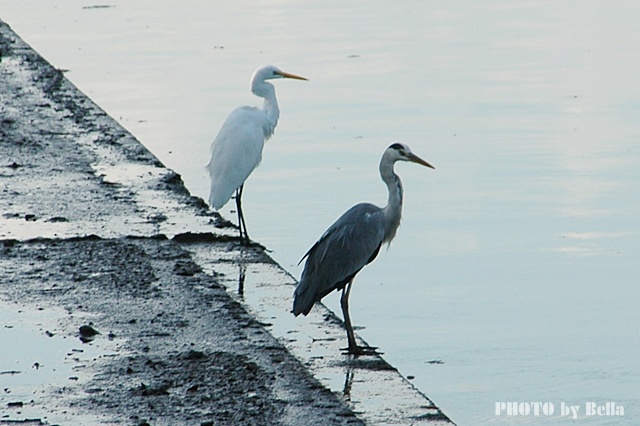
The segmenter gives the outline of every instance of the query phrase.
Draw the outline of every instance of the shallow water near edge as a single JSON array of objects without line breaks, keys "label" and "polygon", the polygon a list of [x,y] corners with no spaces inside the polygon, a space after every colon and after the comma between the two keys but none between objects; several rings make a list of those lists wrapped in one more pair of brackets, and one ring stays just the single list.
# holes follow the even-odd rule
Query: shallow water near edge
[{"label": "shallow water near edge", "polygon": [[[99,424],[92,416],[84,416],[78,413],[71,415],[65,410],[56,409],[57,401],[45,392],[56,388],[57,393],[64,393],[65,386],[90,380],[92,376],[90,365],[99,357],[108,356],[108,348],[98,348],[91,344],[83,343],[77,338],[71,338],[57,325],[70,314],[61,308],[44,307],[36,308],[21,306],[11,302],[0,301],[0,388],[0,418],[14,421],[30,419],[42,419],[52,424],[64,424],[81,422],[86,425]],[[40,392],[49,399],[44,405],[41,399]]]},{"label": "shallow water near edge", "polygon": [[[639,7],[625,3],[519,1],[508,5],[491,1],[473,5],[461,2],[309,3],[208,5],[114,1],[102,9],[85,0],[53,5],[44,1],[2,2],[2,18],[94,100],[128,128],[166,164],[182,175],[193,194],[205,197],[208,183],[205,168],[208,146],[228,112],[237,105],[259,103],[248,93],[247,82],[255,66],[268,62],[309,78],[309,82],[278,81],[277,90],[282,116],[274,138],[266,146],[263,163],[249,179],[245,192],[245,211],[251,236],[273,250],[273,258],[299,277],[298,259],[344,209],[361,200],[383,204],[386,197],[376,169],[380,154],[391,141],[400,140],[437,167],[434,172],[403,164],[396,167],[405,184],[404,220],[394,244],[357,277],[352,297],[352,316],[365,340],[384,349],[386,359],[416,384],[458,424],[542,424],[559,418],[494,416],[497,401],[547,401],[582,405],[612,401],[625,406],[625,418],[603,416],[580,417],[589,424],[632,423],[639,418],[639,271],[640,185],[636,177],[640,159],[638,27]],[[336,295],[326,301],[338,313]]]}]

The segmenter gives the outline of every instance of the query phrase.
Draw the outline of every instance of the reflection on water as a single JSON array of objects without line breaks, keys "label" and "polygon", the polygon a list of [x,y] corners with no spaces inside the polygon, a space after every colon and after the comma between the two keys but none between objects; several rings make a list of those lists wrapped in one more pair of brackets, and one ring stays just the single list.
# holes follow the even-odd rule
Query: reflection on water
[{"label": "reflection on water", "polygon": [[[385,356],[459,424],[513,424],[514,420],[494,416],[494,402],[536,400],[582,404],[590,400],[638,407],[638,340],[640,185],[636,175],[640,164],[640,58],[637,54],[639,6],[588,1],[444,2],[281,2],[210,4],[175,2],[162,3],[113,1],[107,9],[83,9],[81,0],[53,5],[42,0],[0,1],[4,19],[79,86],[144,142],[163,162],[181,174],[194,194],[205,197],[208,183],[204,165],[210,143],[229,110],[238,105],[260,103],[247,90],[252,69],[265,62],[296,69],[311,80],[304,86],[276,85],[282,115],[276,135],[266,144],[263,163],[247,182],[244,209],[256,240],[273,250],[273,258],[299,277],[298,260],[314,241],[346,208],[362,200],[384,205],[386,191],[377,174],[377,159],[392,140],[405,142],[438,168],[428,175],[401,165],[396,170],[405,183],[404,220],[393,246],[358,276],[352,309],[365,339],[380,347]],[[638,421],[637,410],[627,409],[624,421]],[[589,424],[605,424],[613,419],[593,417]],[[339,312],[336,295],[328,304]]]},{"label": "reflection on water", "polygon": [[342,394],[343,394],[343,396],[346,400],[350,400],[351,398],[351,389],[353,384],[354,376],[355,373],[353,368],[351,366],[347,366],[346,369],[345,377],[345,381]]},{"label": "reflection on water", "polygon": [[244,297],[244,286],[246,275],[246,266],[244,262],[239,262],[238,267],[239,268],[238,285],[237,293],[241,299]]}]

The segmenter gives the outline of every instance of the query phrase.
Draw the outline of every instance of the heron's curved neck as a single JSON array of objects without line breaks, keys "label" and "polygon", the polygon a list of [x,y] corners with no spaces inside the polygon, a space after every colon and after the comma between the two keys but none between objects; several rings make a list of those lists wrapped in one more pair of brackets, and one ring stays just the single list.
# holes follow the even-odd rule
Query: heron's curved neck
[{"label": "heron's curved neck", "polygon": [[262,81],[252,83],[252,92],[257,96],[264,98],[262,109],[264,112],[269,122],[270,128],[265,130],[265,136],[270,136],[275,128],[279,118],[279,113],[280,113],[276,97],[274,86],[269,83]]},{"label": "heron's curved neck", "polygon": [[398,175],[394,174],[394,165],[395,161],[383,155],[379,168],[382,179],[387,186],[388,192],[388,200],[387,204],[383,209],[383,214],[385,218],[385,235],[384,242],[389,242],[393,239],[400,224],[401,219],[403,196],[403,190],[402,183]]}]

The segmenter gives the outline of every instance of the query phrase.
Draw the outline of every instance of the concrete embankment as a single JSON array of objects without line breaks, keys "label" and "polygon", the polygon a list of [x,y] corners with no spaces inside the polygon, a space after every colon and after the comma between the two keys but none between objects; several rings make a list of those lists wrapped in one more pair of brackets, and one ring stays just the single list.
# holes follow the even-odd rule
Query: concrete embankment
[{"label": "concrete embankment", "polygon": [[[187,191],[178,175],[165,167],[129,133],[114,121],[0,21],[0,312],[0,424],[27,424],[276,425],[419,424],[451,422],[436,406],[379,356],[350,359],[338,351],[344,341],[340,321],[322,306],[305,322],[291,320],[288,307],[295,280],[258,247],[242,248],[235,239],[236,230]],[[338,376],[339,389],[332,385]]]}]

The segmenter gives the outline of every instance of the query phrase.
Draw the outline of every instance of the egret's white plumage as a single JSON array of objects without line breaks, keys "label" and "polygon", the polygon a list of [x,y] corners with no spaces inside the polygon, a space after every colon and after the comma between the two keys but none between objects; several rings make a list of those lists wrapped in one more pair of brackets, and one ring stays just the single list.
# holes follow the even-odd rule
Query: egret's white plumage
[{"label": "egret's white plumage", "polygon": [[348,311],[348,300],[352,283],[355,276],[361,269],[376,258],[382,244],[391,242],[400,224],[402,208],[403,190],[401,180],[394,172],[394,164],[398,161],[409,161],[433,168],[430,164],[413,154],[408,146],[395,142],[385,150],[380,162],[379,169],[381,177],[388,189],[388,201],[384,209],[369,203],[357,204],[342,215],[322,236],[303,257],[307,259],[301,278],[294,293],[293,314],[297,316],[301,314],[307,315],[315,303],[334,290],[342,290],[341,304],[347,330],[349,353],[356,354],[363,353],[364,349],[357,346]]},{"label": "egret's white plumage", "polygon": [[306,78],[284,72],[271,64],[257,68],[251,79],[251,92],[264,99],[262,108],[243,106],[236,109],[227,117],[211,146],[211,158],[207,166],[211,181],[209,197],[209,203],[212,208],[219,209],[224,206],[235,192],[241,238],[248,243],[248,237],[241,208],[241,196],[244,183],[248,177],[261,161],[264,142],[273,134],[279,118],[279,109],[273,85],[265,81],[270,79],[287,78],[306,80]]}]

